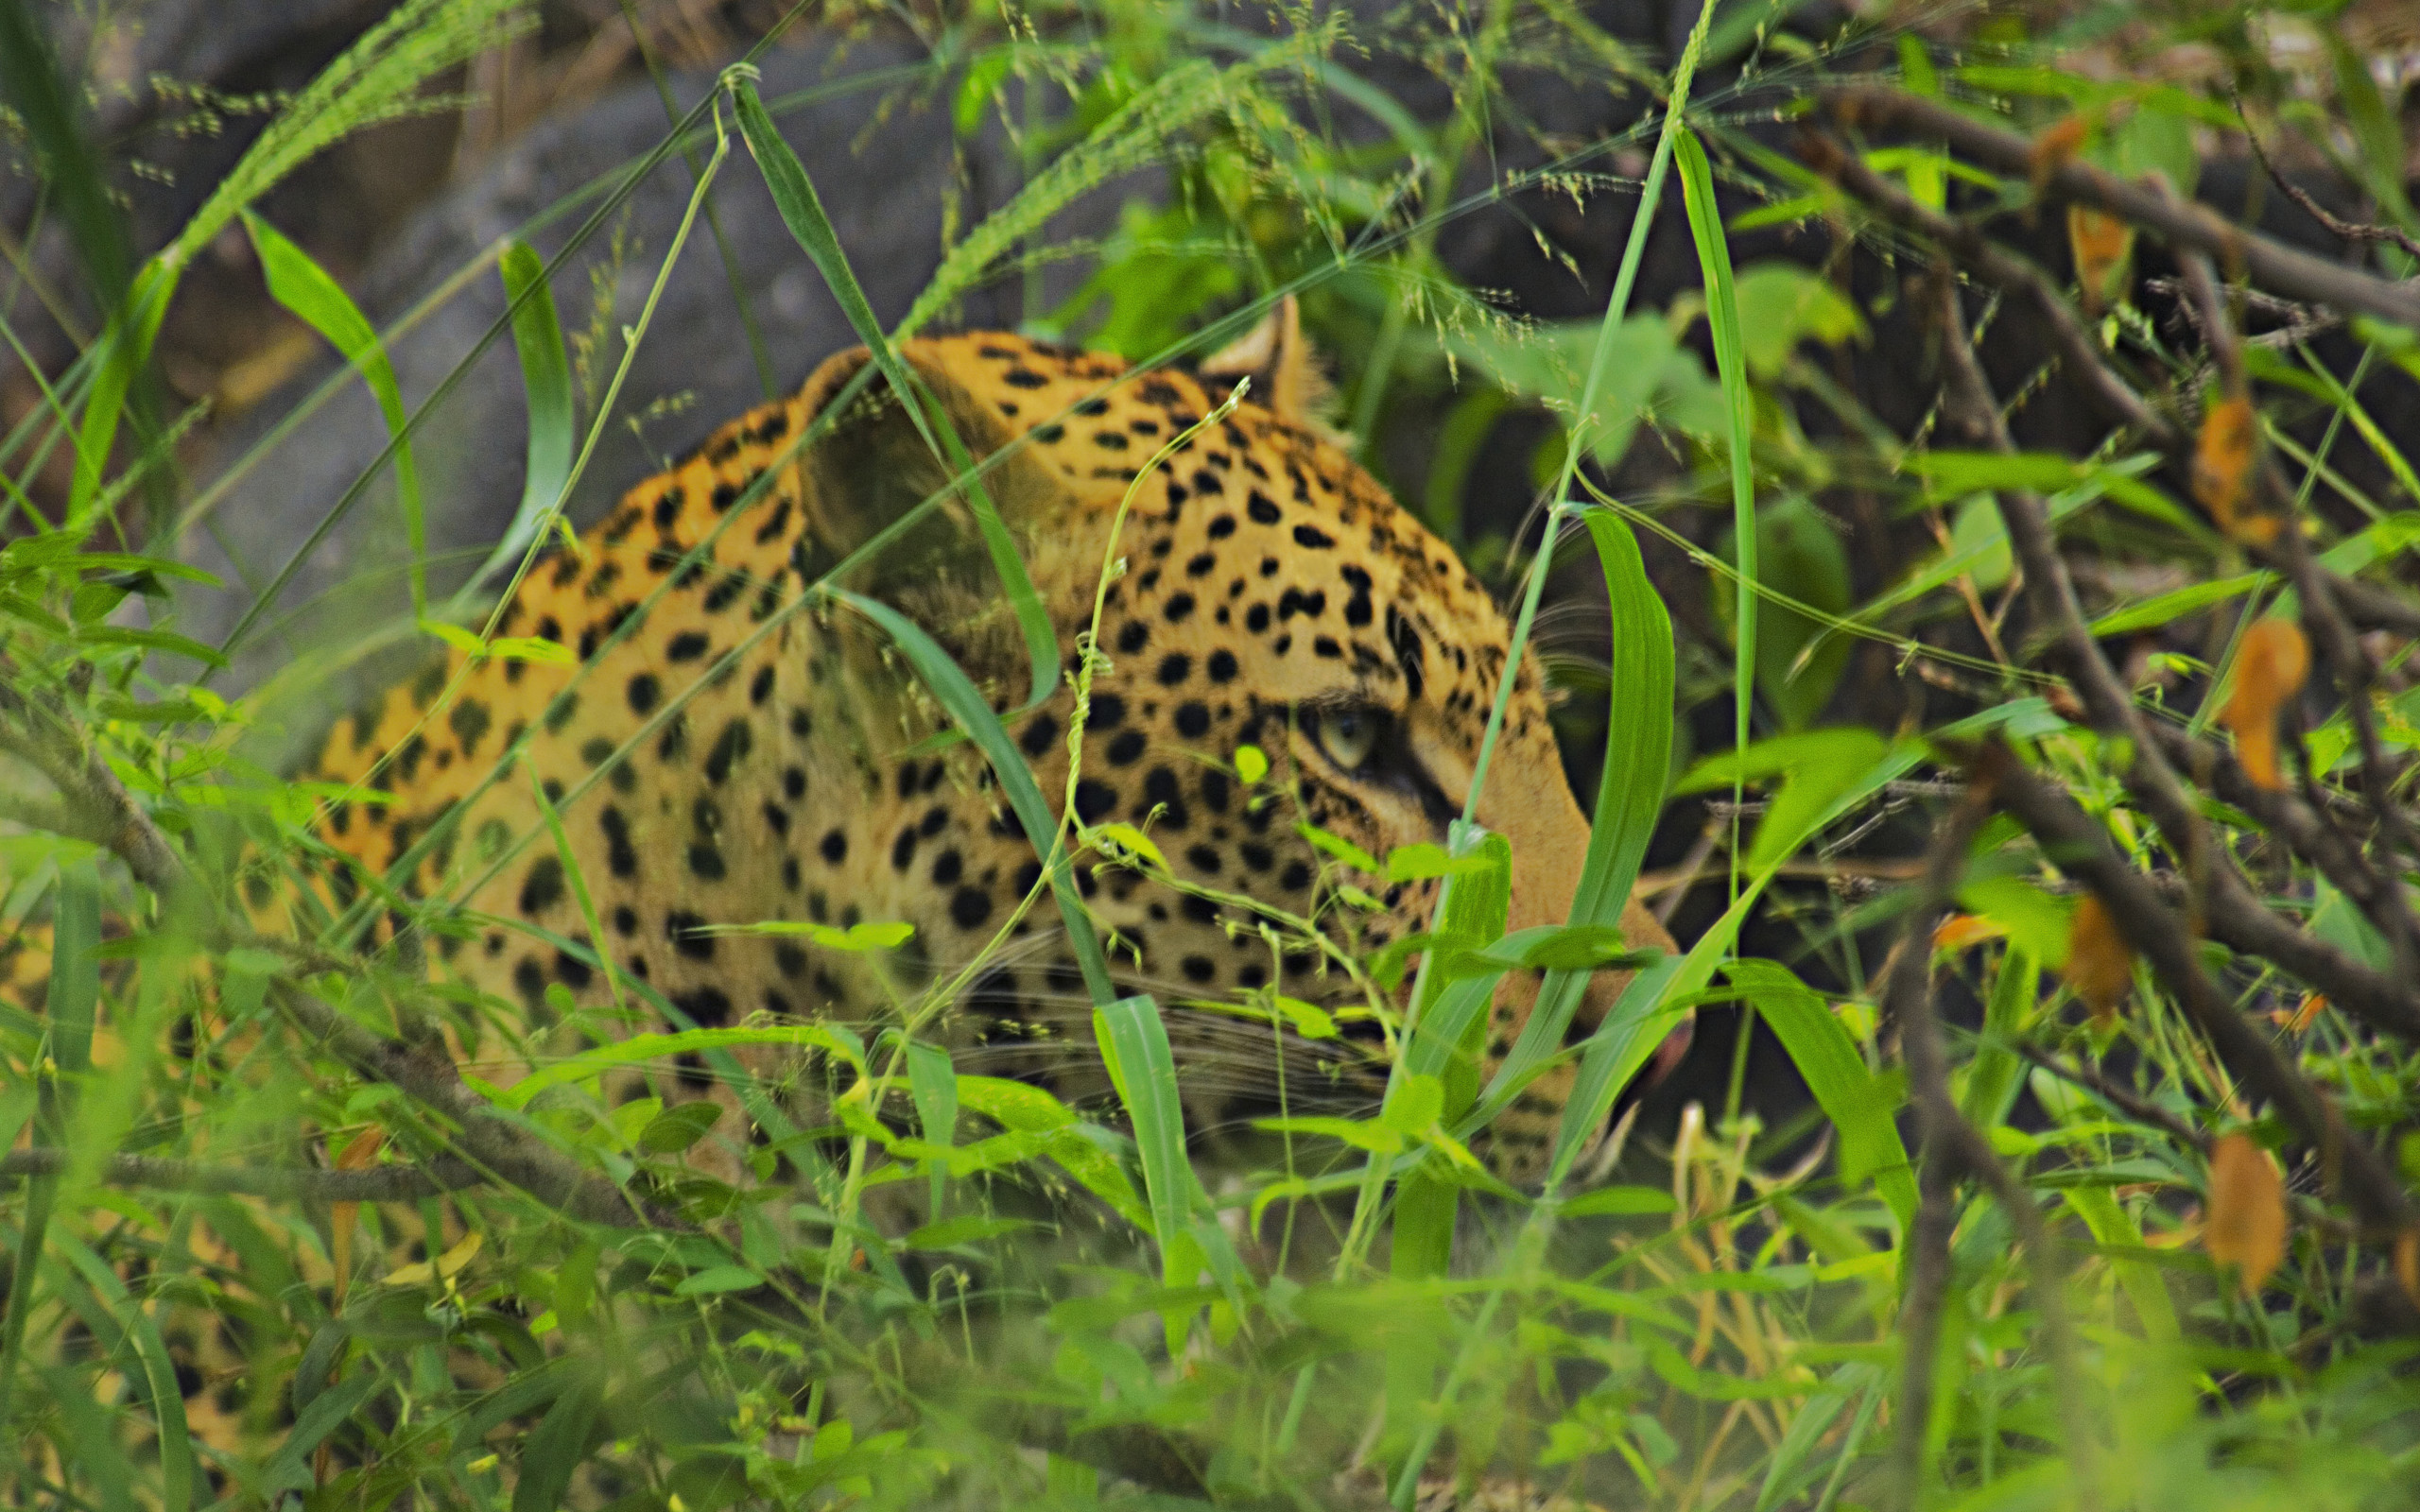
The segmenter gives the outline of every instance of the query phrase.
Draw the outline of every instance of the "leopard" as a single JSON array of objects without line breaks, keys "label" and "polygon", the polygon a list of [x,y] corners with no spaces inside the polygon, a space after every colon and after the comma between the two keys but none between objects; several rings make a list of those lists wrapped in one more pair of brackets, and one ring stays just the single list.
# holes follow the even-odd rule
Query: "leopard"
[{"label": "leopard", "polygon": [[[1109,940],[1119,986],[1160,1000],[1190,1114],[1208,1128],[1270,1099],[1268,1038],[1219,1005],[1261,993],[1342,1009],[1371,1040],[1370,988],[1305,939],[1254,929],[1255,913],[1345,922],[1365,954],[1427,929],[1439,879],[1391,883],[1335,862],[1442,840],[1463,811],[1511,845],[1510,930],[1564,921],[1591,834],[1565,776],[1535,654],[1509,666],[1512,627],[1492,592],[1307,411],[1307,349],[1293,323],[1276,324],[1192,373],[990,331],[906,341],[895,358],[982,472],[985,504],[1014,541],[1060,647],[1075,647],[1056,686],[1032,689],[1028,643],[997,576],[970,490],[863,347],[826,359],[795,393],[723,424],[670,471],[636,485],[572,548],[541,562],[497,615],[497,632],[560,646],[556,659],[497,659],[458,646],[334,729],[302,778],[376,798],[331,804],[318,822],[330,881],[347,897],[369,877],[410,899],[453,897],[485,927],[438,938],[439,970],[543,1019],[562,995],[599,1004],[606,961],[703,1028],[759,1019],[873,1023],[959,965],[994,954],[948,1006],[944,1038],[990,1066],[1087,1098],[1105,1087],[1081,1020],[1091,1007],[1058,931],[1032,908],[1043,866],[980,748],[960,739],[883,630],[815,593],[838,565],[847,586],[922,625],[1001,715],[1041,792],[1069,798],[1075,820],[1149,840],[1155,868],[1076,867],[1084,907]],[[1537,1175],[1577,1070],[1567,1056],[1524,1091],[1488,1133],[1489,1163],[1515,1182]],[[761,921],[909,925],[908,948],[825,951],[793,934],[730,932]],[[1537,998],[1537,972],[1507,972],[1489,1010],[1485,1070],[1508,1054]],[[493,780],[496,758],[514,749],[560,812],[565,844],[545,844],[527,782]],[[1585,1039],[1628,981],[1613,971],[1591,978],[1565,1038]],[[1512,678],[1488,782],[1468,804],[1499,679]],[[1620,920],[1628,943],[1668,949],[1663,927],[1634,899]],[[1306,1056],[1311,1072],[1367,1081],[1381,1057]],[[1270,765],[1257,791],[1238,775],[1239,751]],[[576,871],[602,935],[588,936]]]},{"label": "leopard", "polygon": [[[1119,988],[1161,1004],[1191,1128],[1209,1131],[1285,1103],[1285,1078],[1367,1105],[1385,1086],[1384,1023],[1409,995],[1339,963],[1422,942],[1441,880],[1388,881],[1376,858],[1445,839],[1461,815],[1510,844],[1509,931],[1564,920],[1591,836],[1561,762],[1543,666],[1458,554],[1388,493],[1315,413],[1307,351],[1290,304],[1276,324],[1189,371],[991,330],[908,339],[891,352],[906,393],[865,347],[826,358],[794,393],[735,418],[530,568],[496,609],[490,637],[453,646],[337,722],[294,775],[322,794],[306,861],[255,857],[241,886],[253,928],[308,937],[368,899],[384,946],[411,948],[458,998],[504,1005],[513,1033],[476,1014],[449,1023],[455,1057],[497,1087],[532,1071],[550,1025],[621,1003],[608,970],[668,1013],[621,1008],[620,1031],[817,1022],[875,1027],[944,986],[938,1033],[962,1069],[992,1070],[1099,1105],[1109,1085],[1088,1024],[1092,999],[1046,897],[1043,863],[986,751],[905,662],[897,639],[831,591],[837,583],[920,626],[990,706],[1036,787],[1087,832],[1126,837],[1069,870]],[[1517,1184],[1541,1174],[1578,1072],[1563,1056],[1500,1112],[1480,1149],[1498,1177]],[[737,1110],[686,1157],[701,1170],[738,1180],[763,1130],[727,1078],[687,1054],[670,1074],[681,1093]],[[1539,998],[1538,972],[1506,972],[1485,1019],[1484,1070],[1506,1057]],[[1011,543],[1063,658],[1045,686],[994,547]],[[1330,1010],[1345,1033],[1276,1038],[1239,1006],[1285,1000]],[[1590,977],[1564,1041],[1592,1033],[1629,979],[1610,970]],[[19,1000],[38,1002],[45,962],[23,946],[0,956]],[[1669,950],[1663,926],[1634,898],[1619,923],[1630,945]],[[241,1438],[241,1409],[195,1403],[197,1430]],[[907,925],[890,950],[830,948],[867,924]],[[1503,709],[1486,782],[1471,801],[1499,691]],[[756,1058],[746,1069],[777,1079],[796,1070]],[[1685,1028],[1656,1056],[1668,1070]]]}]

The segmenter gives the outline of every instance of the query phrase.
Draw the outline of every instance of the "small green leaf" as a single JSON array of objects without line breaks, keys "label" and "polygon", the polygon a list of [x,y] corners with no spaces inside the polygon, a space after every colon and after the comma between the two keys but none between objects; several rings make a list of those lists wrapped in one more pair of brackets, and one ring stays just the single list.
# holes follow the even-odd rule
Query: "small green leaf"
[{"label": "small green leaf", "polygon": [[675,1289],[675,1295],[685,1297],[724,1294],[755,1289],[765,1284],[765,1279],[753,1270],[735,1265],[717,1265],[700,1271],[683,1280]]},{"label": "small green leaf", "polygon": [[1560,1211],[1566,1217],[1599,1215],[1630,1216],[1670,1212],[1676,1210],[1676,1203],[1669,1192],[1655,1188],[1640,1186],[1615,1186],[1596,1190],[1564,1202]]},{"label": "small green leaf", "polygon": [[1375,875],[1382,871],[1379,862],[1367,851],[1350,841],[1308,822],[1298,822],[1295,827],[1296,833],[1321,850],[1360,871]]},{"label": "small green leaf", "polygon": [[1270,763],[1265,753],[1257,746],[1244,745],[1236,747],[1234,756],[1234,765],[1237,777],[1247,786],[1256,785],[1266,777],[1270,769]]},{"label": "small green leaf", "polygon": [[1115,847],[1164,871],[1169,869],[1166,857],[1155,843],[1135,826],[1123,822],[1115,822],[1093,828],[1087,832],[1088,837],[1097,842],[1105,840]]},{"label": "small green leaf", "polygon": [[667,1108],[653,1119],[642,1129],[635,1143],[642,1150],[651,1154],[676,1154],[686,1150],[702,1139],[722,1115],[723,1108],[712,1100],[700,1098]]}]

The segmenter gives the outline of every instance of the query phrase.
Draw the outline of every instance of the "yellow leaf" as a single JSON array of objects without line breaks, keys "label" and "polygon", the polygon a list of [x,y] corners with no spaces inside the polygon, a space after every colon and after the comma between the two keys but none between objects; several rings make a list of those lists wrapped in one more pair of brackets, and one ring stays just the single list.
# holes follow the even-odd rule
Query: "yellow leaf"
[{"label": "yellow leaf", "polygon": [[450,1280],[460,1272],[483,1246],[483,1232],[475,1230],[432,1262],[424,1262],[396,1269],[384,1279],[384,1284],[396,1287],[426,1284],[439,1280]]},{"label": "yellow leaf", "polygon": [[2309,671],[2308,646],[2300,629],[2292,621],[2272,617],[2257,622],[2245,632],[2236,661],[2234,690],[2220,718],[2235,735],[2238,759],[2254,783],[2274,791],[2284,786],[2278,761],[2277,725],[2279,713],[2301,690]]},{"label": "yellow leaf", "polygon": [[2087,893],[2080,900],[2070,924],[2067,957],[2062,971],[2070,988],[2091,1008],[2096,1023],[2106,1028],[2132,986],[2134,956],[2097,894]]},{"label": "yellow leaf", "polygon": [[2192,491],[2221,529],[2232,538],[2246,544],[2266,545],[2276,537],[2277,521],[2246,509],[2246,486],[2252,474],[2257,434],[2256,420],[2249,396],[2237,393],[2212,404],[2204,413],[2192,469]]},{"label": "yellow leaf", "polygon": [[2070,204],[2067,214],[2067,231],[2078,282],[2087,312],[2097,315],[2122,298],[2125,273],[2135,235],[2131,223],[2078,204]]},{"label": "yellow leaf", "polygon": [[2209,1199],[2203,1242],[2216,1263],[2238,1268],[2242,1296],[2253,1297],[2282,1262],[2286,1249],[2288,1224],[2283,1179],[2273,1160],[2247,1135],[2238,1132],[2221,1136],[2215,1144],[2210,1162]]}]

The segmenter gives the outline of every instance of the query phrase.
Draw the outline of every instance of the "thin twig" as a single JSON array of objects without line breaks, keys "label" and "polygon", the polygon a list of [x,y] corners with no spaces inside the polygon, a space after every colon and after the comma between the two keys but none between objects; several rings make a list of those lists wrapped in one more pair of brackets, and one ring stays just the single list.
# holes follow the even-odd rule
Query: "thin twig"
[{"label": "thin twig", "polygon": [[2101,354],[2095,340],[2048,274],[2029,261],[1989,240],[1979,229],[1925,206],[1865,165],[1861,159],[1824,133],[1807,131],[1800,136],[1801,154],[1810,170],[1835,182],[1905,232],[1944,248],[1962,266],[1991,285],[2026,297],[2041,315],[2064,369],[2111,419],[2138,432],[2160,451],[2172,452],[2184,442],[2182,431],[2137,392]]},{"label": "thin twig", "polygon": [[[95,1175],[107,1185],[333,1202],[407,1202],[483,1184],[489,1178],[466,1160],[445,1156],[421,1165],[387,1165],[356,1170],[213,1165],[156,1157],[118,1155],[103,1159]],[[76,1152],[56,1147],[32,1147],[0,1153],[0,1179],[67,1175],[75,1161]]]},{"label": "thin twig", "polygon": [[[2372,1022],[2408,1037],[2420,1036],[2420,1000],[2411,986],[2386,977],[2272,912],[2208,833],[2196,797],[2171,766],[2166,743],[2156,738],[2093,637],[2064,559],[2058,553],[2043,500],[2027,490],[2008,489],[1995,494],[2015,557],[2024,568],[2028,595],[2095,729],[2131,743],[2135,755],[2122,775],[2128,790],[2151,816],[2182,864],[2188,888],[2188,915],[2226,942],[2273,960]],[[1954,284],[1940,280],[1945,426],[1987,451],[2014,450],[1962,324]]]},{"label": "thin twig", "polygon": [[2095,1429],[2082,1391],[2074,1333],[2065,1307],[2064,1276],[2037,1202],[2002,1163],[1987,1140],[1962,1114],[1950,1089],[1946,1047],[1932,1004],[1930,941],[1962,878],[1975,834],[1991,811],[1995,759],[2014,763],[2003,747],[1978,768],[1968,794],[1945,816],[1937,831],[1916,902],[1886,984],[1886,1005],[1898,1029],[1921,1140],[1920,1206],[1911,1235],[1908,1299],[1901,1315],[1905,1359],[1895,1461],[1901,1506],[1913,1510],[1924,1503],[1924,1448],[1928,1435],[1941,1312],[1949,1280],[1956,1184],[1968,1177],[1987,1187],[2009,1216],[2026,1251],[2030,1292],[2040,1315],[2042,1337],[2063,1414],[2077,1505],[2087,1510],[2098,1505]]},{"label": "thin twig", "polygon": [[2251,150],[2273,184],[2331,234],[2349,242],[2391,242],[2414,257],[2420,259],[2420,242],[2392,224],[2354,222],[2342,219],[2320,205],[2311,195],[2288,180],[2271,159],[2251,124],[2238,94],[2233,98]]},{"label": "thin twig", "polygon": [[2202,969],[2191,930],[2163,903],[2150,882],[2119,857],[2106,832],[2065,792],[2007,756],[2005,766],[1995,768],[1995,792],[2001,806],[2031,832],[2052,862],[2094,889],[2132,951],[2144,959],[2230,1072],[2274,1108],[2301,1145],[2317,1153],[2330,1181],[2376,1237],[2397,1236],[2420,1222],[2393,1170],[2375,1148],[2353,1132],[2331,1103],[2291,1066],[2260,1028],[2241,1013]]},{"label": "thin twig", "polygon": [[2232,223],[2204,205],[2177,201],[2144,184],[2131,181],[2079,158],[2042,163],[2031,139],[1960,113],[1942,102],[1883,87],[1861,85],[1819,90],[1818,108],[1843,126],[1878,128],[1908,136],[1938,140],[1962,156],[2012,178],[2039,178],[2053,199],[2079,201],[2143,228],[2179,250],[2196,250],[2221,259],[2226,267],[2243,267],[2255,283],[2284,295],[2420,329],[2420,289],[2313,255]]}]

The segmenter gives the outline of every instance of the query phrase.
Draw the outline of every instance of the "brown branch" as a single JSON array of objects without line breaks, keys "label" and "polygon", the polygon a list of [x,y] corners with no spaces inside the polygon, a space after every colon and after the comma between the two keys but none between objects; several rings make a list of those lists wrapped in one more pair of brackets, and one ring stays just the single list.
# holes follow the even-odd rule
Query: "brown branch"
[{"label": "brown branch", "polygon": [[2002,752],[1994,769],[1994,790],[2001,807],[2028,829],[2052,862],[2094,889],[2133,952],[2144,959],[2230,1072],[2273,1107],[2303,1146],[2317,1152],[2327,1178],[2375,1234],[2382,1238],[2400,1234],[2419,1220],[2394,1172],[2377,1151],[2353,1132],[2331,1103],[2299,1073],[2202,969],[2191,930],[2164,905],[2152,884],[2120,857],[2105,832],[2067,794]]},{"label": "brown branch", "polygon": [[2313,197],[2285,177],[2268,154],[2253,128],[2238,95],[2234,101],[2249,147],[2273,184],[2325,230],[2347,242],[2391,242],[2416,258],[2420,258],[2420,243],[2401,229],[2389,224],[2353,222],[2342,219],[2320,205]]},{"label": "brown branch", "polygon": [[2204,205],[2178,201],[2148,185],[2126,180],[2094,164],[2073,158],[2047,165],[2039,163],[2032,139],[1977,120],[1943,103],[1883,87],[1860,85],[1821,90],[1816,96],[1819,109],[1841,125],[1938,140],[1961,156],[2011,178],[2041,178],[2047,192],[2056,199],[2078,201],[2134,223],[2179,249],[2198,250],[2246,271],[2253,282],[2278,293],[2420,329],[2420,289],[2325,260],[2232,223]]},{"label": "brown branch", "polygon": [[1945,1042],[1932,1005],[1930,941],[1961,880],[1975,834],[1991,811],[1992,761],[2014,761],[2005,747],[1994,747],[1975,772],[1969,791],[1939,824],[1916,902],[1886,983],[1886,1005],[1898,1029],[1922,1143],[1920,1206],[1911,1230],[1908,1299],[1902,1310],[1903,1382],[1895,1455],[1900,1505],[1912,1510],[1924,1504],[1924,1449],[1930,1423],[1940,1319],[1949,1280],[1955,1187],[1962,1176],[1982,1183],[2008,1214],[2027,1253],[2030,1292],[2042,1319],[2041,1333],[2066,1421],[2065,1433],[2079,1507],[2097,1505],[2094,1429],[2079,1390],[2075,1337],[2065,1307],[2064,1276],[2038,1205],[2003,1164],[1983,1134],[1965,1119],[1950,1088]]},{"label": "brown branch", "polygon": [[2159,412],[2107,362],[2091,335],[2048,274],[2028,260],[1998,246],[1973,226],[1925,206],[1866,165],[1857,154],[1823,133],[1806,131],[1800,138],[1801,154],[1810,170],[1841,186],[1902,231],[1945,249],[1957,263],[1986,283],[2026,298],[2040,312],[2064,369],[2115,422],[2133,428],[2162,452],[2173,452],[2186,443],[2181,429]]},{"label": "brown branch", "polygon": [[[2095,729],[2131,742],[2135,754],[2122,780],[2182,862],[2190,898],[2188,912],[2222,940],[2273,960],[2377,1024],[2420,1039],[2420,1000],[2411,985],[2388,978],[2270,911],[2207,832],[2196,795],[2180,779],[2161,741],[2099,648],[2053,537],[2044,502],[2028,490],[1998,490],[1996,501],[2037,615],[2054,637],[2053,650],[2079,694]],[[1983,449],[2005,452],[2013,448],[1962,326],[1955,286],[1940,279],[1944,382],[1943,424]]]},{"label": "brown branch", "polygon": [[[213,1165],[156,1157],[116,1155],[102,1160],[95,1174],[107,1185],[334,1202],[407,1202],[482,1184],[489,1178],[466,1160],[447,1156],[422,1165],[387,1165],[356,1170]],[[58,1176],[67,1174],[75,1162],[74,1151],[50,1147],[19,1148],[0,1155],[0,1178]]]},{"label": "brown branch", "polygon": [[2213,1143],[2211,1137],[2090,1068],[2070,1064],[2023,1040],[2007,1041],[2008,1048],[2026,1061],[2097,1096],[2135,1121],[2155,1126],[2182,1144],[2207,1155]]}]

